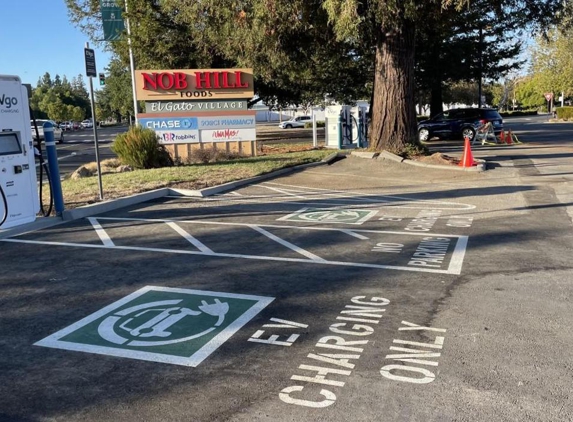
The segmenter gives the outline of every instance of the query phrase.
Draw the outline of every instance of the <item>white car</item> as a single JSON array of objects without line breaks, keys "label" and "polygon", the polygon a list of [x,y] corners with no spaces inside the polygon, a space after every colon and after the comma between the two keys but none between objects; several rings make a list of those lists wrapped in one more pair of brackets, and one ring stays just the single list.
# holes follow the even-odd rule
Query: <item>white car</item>
[{"label": "white car", "polygon": [[298,128],[304,128],[306,123],[311,123],[312,121],[312,117],[310,116],[298,116],[286,121],[279,124],[279,127],[283,129]]},{"label": "white car", "polygon": [[[59,143],[64,143],[64,134],[62,130],[53,120],[36,119],[37,129],[38,127],[38,133],[40,140],[44,140],[44,136],[43,125],[44,123],[49,122],[53,124],[54,130],[54,139]],[[30,120],[32,136],[34,140],[37,140],[36,134],[36,130],[34,124],[34,120]]]},{"label": "white car", "polygon": [[91,120],[86,120],[82,121],[80,125],[81,125],[82,128],[93,128],[93,124]]}]

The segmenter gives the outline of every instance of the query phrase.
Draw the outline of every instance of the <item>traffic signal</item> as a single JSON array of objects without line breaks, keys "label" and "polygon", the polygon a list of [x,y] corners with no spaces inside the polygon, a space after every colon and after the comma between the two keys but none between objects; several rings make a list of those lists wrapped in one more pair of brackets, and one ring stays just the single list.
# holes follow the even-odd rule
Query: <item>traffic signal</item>
[{"label": "traffic signal", "polygon": [[103,73],[99,73],[99,78],[100,86],[104,86],[105,84],[105,74]]}]

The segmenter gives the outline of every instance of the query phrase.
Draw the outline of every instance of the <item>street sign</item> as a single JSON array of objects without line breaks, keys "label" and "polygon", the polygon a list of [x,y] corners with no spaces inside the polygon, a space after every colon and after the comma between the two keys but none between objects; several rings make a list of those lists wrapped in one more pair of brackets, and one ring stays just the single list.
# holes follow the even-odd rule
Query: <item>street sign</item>
[{"label": "street sign", "polygon": [[97,75],[95,56],[95,54],[94,50],[89,48],[85,48],[84,50],[85,54],[85,58],[86,74],[87,77],[96,77]]},{"label": "street sign", "polygon": [[549,101],[551,101],[553,98],[554,94],[552,93],[545,93],[544,95],[546,100]]}]

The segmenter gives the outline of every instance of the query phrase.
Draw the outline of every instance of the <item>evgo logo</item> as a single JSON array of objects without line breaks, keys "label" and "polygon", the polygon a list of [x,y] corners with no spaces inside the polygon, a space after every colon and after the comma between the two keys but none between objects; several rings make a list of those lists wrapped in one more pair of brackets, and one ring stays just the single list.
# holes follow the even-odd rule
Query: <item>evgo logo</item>
[{"label": "evgo logo", "polygon": [[9,97],[4,94],[0,97],[0,106],[5,106],[5,108],[9,109],[13,106],[17,105],[18,101],[16,97]]}]

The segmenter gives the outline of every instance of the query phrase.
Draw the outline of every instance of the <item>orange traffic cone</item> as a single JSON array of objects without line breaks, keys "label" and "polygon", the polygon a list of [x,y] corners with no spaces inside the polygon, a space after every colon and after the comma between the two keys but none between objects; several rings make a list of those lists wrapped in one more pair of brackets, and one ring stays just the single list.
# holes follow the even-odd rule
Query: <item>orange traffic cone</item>
[{"label": "orange traffic cone", "polygon": [[507,139],[506,137],[506,142],[508,145],[512,145],[513,143],[513,136],[510,128],[508,131]]},{"label": "orange traffic cone", "polygon": [[502,129],[500,136],[500,141],[502,144],[506,142],[505,135],[504,129],[503,131]]},{"label": "orange traffic cone", "polygon": [[472,167],[475,163],[473,158],[473,154],[472,154],[470,141],[469,137],[465,137],[464,147],[464,151],[462,159],[459,164],[459,166],[464,167]]}]

